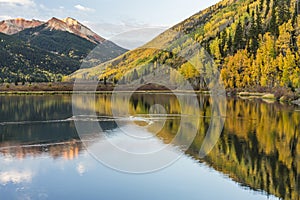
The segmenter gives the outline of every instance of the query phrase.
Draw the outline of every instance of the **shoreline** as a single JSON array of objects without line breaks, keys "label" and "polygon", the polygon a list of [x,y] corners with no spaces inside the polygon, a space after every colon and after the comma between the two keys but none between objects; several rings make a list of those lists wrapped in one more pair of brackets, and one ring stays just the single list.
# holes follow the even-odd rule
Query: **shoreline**
[{"label": "shoreline", "polygon": [[[14,96],[12,95],[19,96],[23,95],[25,96],[34,95],[38,96],[49,95],[63,95],[84,94],[112,94],[113,92],[126,93],[131,93],[133,92],[139,94],[172,94],[172,91],[168,90],[141,90],[137,91],[0,91],[0,96],[10,96],[8,95]],[[246,100],[259,99],[273,103],[277,102],[300,106],[300,98],[299,98],[295,100],[286,100],[282,101],[281,99],[274,98],[273,96],[269,97],[268,96],[274,94],[262,93],[249,93],[249,95],[245,95],[244,92],[242,92],[235,95],[225,95],[228,97],[234,97]],[[208,91],[176,91],[176,93],[183,94],[197,94],[208,95],[211,93]]]},{"label": "shoreline", "polygon": [[[48,95],[71,94],[69,95],[76,94],[110,94],[114,92],[125,93],[133,93],[131,92],[137,93],[156,94],[169,94],[173,93],[172,91],[168,90],[148,90],[128,91],[115,91],[111,90],[113,91],[0,91],[0,95]],[[208,91],[189,91],[179,90],[175,92],[177,93],[188,94],[194,93],[199,94],[208,95],[211,93]]]},{"label": "shoreline", "polygon": [[[124,93],[130,93],[161,94],[170,94],[175,92],[185,94],[199,94],[208,95],[212,92],[205,90],[177,90],[174,88],[169,89],[163,86],[159,85],[152,84],[144,85],[137,90],[134,90],[135,88],[131,86],[125,86],[123,89],[125,90],[114,90],[116,85],[110,84],[105,85],[103,84],[98,84],[96,87],[93,82],[76,83],[76,88],[74,91],[74,82],[57,82],[53,83],[35,83],[22,85],[20,84],[16,85],[11,83],[9,84],[0,84],[0,95],[61,95],[84,94],[110,94],[115,92]],[[261,88],[251,89],[226,89],[226,97],[237,97],[243,99],[260,99],[277,102],[281,102],[293,104],[300,106],[300,95],[299,91],[293,93],[288,91],[284,88],[280,88],[268,89],[262,90]]]}]

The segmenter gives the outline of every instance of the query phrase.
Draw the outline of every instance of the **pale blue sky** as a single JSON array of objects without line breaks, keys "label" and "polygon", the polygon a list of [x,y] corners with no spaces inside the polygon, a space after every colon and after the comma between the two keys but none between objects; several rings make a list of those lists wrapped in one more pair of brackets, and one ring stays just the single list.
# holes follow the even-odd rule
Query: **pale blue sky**
[{"label": "pale blue sky", "polygon": [[[35,19],[46,20],[54,16],[60,18],[72,17],[92,28],[94,31],[108,39],[126,31],[131,31],[135,29],[146,28],[150,33],[157,34],[157,30],[164,30],[169,27],[178,23],[205,8],[216,3],[221,0],[150,0],[68,0],[0,0],[0,20],[19,17],[30,19]],[[150,28],[154,28],[151,32]]]},{"label": "pale blue sky", "polygon": [[[156,26],[159,25],[168,26],[173,25],[201,10],[219,1],[219,0],[170,0],[90,0],[0,0],[0,18],[15,17],[35,18],[46,19],[52,16],[62,18],[70,16],[82,21],[101,22],[114,23],[125,22],[147,24]],[[29,9],[25,9],[26,6]]]}]

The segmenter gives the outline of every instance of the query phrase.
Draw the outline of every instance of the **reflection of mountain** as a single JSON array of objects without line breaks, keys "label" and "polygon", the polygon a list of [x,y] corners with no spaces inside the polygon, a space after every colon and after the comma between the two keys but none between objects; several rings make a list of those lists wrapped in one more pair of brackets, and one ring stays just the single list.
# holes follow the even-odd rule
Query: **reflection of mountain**
[{"label": "reflection of mountain", "polygon": [[[198,97],[201,107],[200,111],[196,110],[193,103],[186,97],[183,104],[179,104],[175,96],[159,94],[143,94],[133,95],[130,99],[122,98],[115,99],[112,107],[110,94],[98,95],[94,101],[90,101],[87,95],[82,96],[74,99],[74,107],[85,110],[92,109],[95,104],[99,115],[112,116],[112,111],[122,113],[127,109],[125,102],[129,101],[129,111],[131,116],[139,114],[147,114],[152,105],[161,104],[166,108],[166,112],[175,116],[182,109],[187,113],[194,116],[197,114],[199,118],[199,124],[195,124],[196,120],[192,120],[182,125],[182,129],[186,132],[191,132],[199,125],[198,134],[187,152],[187,154],[221,172],[240,184],[256,190],[263,190],[270,194],[286,199],[298,199],[300,189],[299,185],[300,177],[300,144],[298,139],[300,127],[300,112],[295,112],[293,107],[279,104],[268,104],[258,100],[241,100],[229,99],[227,103],[227,115],[223,132],[216,146],[205,159],[199,159],[198,154],[210,122],[211,108],[211,100],[207,97]],[[74,158],[84,149],[79,141],[72,120],[59,123],[54,123],[28,126],[0,125],[0,153],[21,158],[28,155],[36,156],[47,153],[53,157],[64,157],[70,159]],[[50,119],[51,114],[56,117],[71,114],[71,110],[66,109],[71,105],[71,98],[64,96],[55,96],[35,98],[27,97],[16,97],[9,103],[9,98],[0,99],[6,104],[6,109],[0,111],[0,116],[7,116],[14,122],[14,117],[18,118],[19,112],[24,112],[23,120],[33,118],[35,113],[45,119]],[[155,134],[165,142],[169,143],[177,133],[182,117],[169,117],[164,126],[157,134],[155,127],[148,130]],[[103,129],[111,130],[116,128],[115,121],[108,121],[100,124]],[[25,105],[29,99],[35,107],[30,109],[26,114],[21,105]],[[87,134],[87,138],[95,142],[94,134]],[[11,147],[25,144],[32,146],[24,147]],[[34,146],[34,144],[45,144],[49,145],[40,145]],[[62,112],[66,110],[70,113]]]},{"label": "reflection of mountain", "polygon": [[26,157],[31,156],[35,157],[45,153],[49,154],[51,157],[56,158],[63,158],[69,160],[73,160],[73,159],[78,157],[79,154],[84,148],[80,140],[74,140],[76,139],[68,141],[57,143],[51,143],[42,145],[38,145],[38,141],[36,145],[22,145],[8,142],[4,143],[2,143],[0,149],[0,153],[4,156],[11,156],[15,157],[19,159],[22,159]]},{"label": "reflection of mountain", "polygon": [[[59,95],[55,96],[4,96],[0,97],[0,105],[1,109],[0,113],[0,153],[4,155],[10,155],[21,159],[27,156],[37,156],[41,154],[46,153],[55,158],[62,157],[68,159],[72,159],[77,156],[79,152],[83,150],[83,146],[77,133],[72,116],[71,96],[65,95]],[[112,121],[104,121],[99,123],[103,130],[110,130],[115,128],[116,124]],[[87,140],[92,141],[98,139],[93,132],[88,130],[85,136]]]},{"label": "reflection of mountain", "polygon": [[65,95],[58,95],[56,96],[52,96],[50,99],[49,96],[0,96],[0,105],[1,109],[0,122],[21,121],[39,121],[55,119],[64,119],[68,118],[72,116],[72,108],[70,103],[71,99],[71,96]]}]

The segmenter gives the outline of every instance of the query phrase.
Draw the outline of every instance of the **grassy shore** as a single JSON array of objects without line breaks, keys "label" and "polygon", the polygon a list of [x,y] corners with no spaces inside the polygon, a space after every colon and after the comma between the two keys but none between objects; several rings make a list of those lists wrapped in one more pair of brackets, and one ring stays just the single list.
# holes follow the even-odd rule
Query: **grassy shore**
[{"label": "grassy shore", "polygon": [[258,86],[256,87],[248,88],[232,89],[228,89],[226,93],[232,96],[238,96],[242,98],[259,98],[272,100],[284,102],[291,102],[295,100],[300,98],[300,89],[293,89],[285,87],[272,87],[274,88],[262,87]]},{"label": "grassy shore", "polygon": [[[4,84],[0,85],[0,94],[4,95],[5,94],[13,94],[22,95],[22,94],[26,95],[35,94],[39,95],[48,94],[62,94],[85,93],[111,93],[116,87],[112,84],[105,84],[107,85],[101,84],[95,85],[93,82],[89,83],[88,82],[82,83],[76,83],[75,87],[73,82],[60,82],[58,83],[38,83],[26,84],[24,85],[20,84],[16,85],[12,83],[10,84]],[[117,91],[124,92],[136,91],[141,93],[145,92],[150,93],[148,92],[159,93],[171,93],[176,87],[171,88],[167,88],[163,86],[159,85],[150,84],[146,84],[136,90],[135,86],[129,86],[119,87]],[[177,92],[188,93],[195,93],[195,91],[180,91],[176,90]],[[197,93],[209,94],[209,91],[197,91]]]},{"label": "grassy shore", "polygon": [[[111,93],[116,87],[112,84],[99,84],[97,85],[93,82],[88,82],[76,83],[75,88],[73,82],[59,82],[55,83],[40,83],[24,84],[18,83],[18,85],[13,83],[9,84],[0,84],[0,94],[4,95],[8,94],[23,95],[30,95],[32,94],[39,95],[50,94],[48,95],[62,94],[85,93]],[[270,100],[285,102],[299,102],[300,96],[300,91],[293,91],[288,88],[277,87],[279,88],[265,88],[257,87],[259,88],[243,89],[228,89],[226,92],[228,96],[239,97],[245,99],[259,98],[263,99]],[[169,93],[176,88],[167,88],[163,86],[159,85],[151,84],[147,84],[137,89],[132,86],[126,86],[122,87],[117,91],[123,92],[127,92],[134,91],[144,93]],[[196,91],[197,93],[202,94],[209,94],[209,91]],[[176,90],[177,92],[188,93],[195,93],[195,91],[180,91]]]}]

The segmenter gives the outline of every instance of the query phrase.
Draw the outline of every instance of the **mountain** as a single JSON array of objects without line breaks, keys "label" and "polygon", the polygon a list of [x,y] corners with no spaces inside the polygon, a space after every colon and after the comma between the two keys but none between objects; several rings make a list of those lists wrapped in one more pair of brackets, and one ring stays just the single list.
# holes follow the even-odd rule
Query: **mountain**
[{"label": "mountain", "polygon": [[1,63],[0,72],[0,82],[25,81],[31,82],[52,81],[57,81],[61,80],[62,76],[71,73],[76,70],[80,66],[80,62],[76,60],[63,56],[57,55],[48,51],[33,46],[23,41],[11,36],[0,33],[0,57]]},{"label": "mountain", "polygon": [[81,60],[85,58],[91,50],[97,46],[97,49],[100,49],[97,57],[95,65],[112,59],[126,52],[126,50],[109,41],[104,39],[74,19],[68,18],[62,20],[55,18],[53,18],[41,25],[36,27],[26,29],[14,35],[15,36],[33,45],[38,47],[61,55],[65,55],[69,57],[74,59]]},{"label": "mountain", "polygon": [[55,53],[61,55],[65,55],[69,57],[77,60],[81,60],[85,58],[89,53],[89,52],[95,48],[100,49],[99,53],[93,61],[95,61],[95,65],[112,59],[126,52],[126,50],[107,40],[106,40],[94,33],[89,29],[82,25],[74,19],[68,18],[64,20],[60,20],[56,18],[52,18],[47,22],[37,27],[26,29],[14,35],[14,36],[35,46]]},{"label": "mountain", "polygon": [[39,26],[45,22],[43,22],[36,20],[27,20],[20,18],[16,18],[18,19],[13,19],[5,20],[0,22],[0,32],[6,34],[11,35],[19,32],[23,30],[28,28],[32,28],[38,26]]},{"label": "mountain", "polygon": [[81,37],[93,43],[97,44],[101,43],[105,41],[105,39],[98,35],[88,28],[76,20],[72,18],[68,17],[68,18],[61,20],[54,18],[51,19],[46,23],[47,27],[48,28],[56,30],[65,31],[72,33]]},{"label": "mountain", "polygon": [[[163,33],[143,47],[129,52],[109,62],[90,69],[80,70],[71,75],[70,78],[94,78],[123,81],[123,76],[127,73],[126,79],[140,79],[157,68],[162,69],[167,65],[178,71],[181,75],[190,80],[197,80],[198,87],[206,86],[204,77],[210,71],[211,67],[205,60],[211,57],[214,61],[214,65],[219,69],[226,88],[266,88],[283,87],[293,90],[300,87],[300,26],[299,28],[300,18],[298,11],[297,0],[223,0],[215,5],[199,12]],[[199,61],[196,67],[181,58],[183,54],[193,60]],[[166,69],[164,76],[176,81],[177,76]]]},{"label": "mountain", "polygon": [[[88,57],[89,66],[85,65],[85,67],[94,66],[112,59],[126,52],[126,50],[92,32],[91,30],[74,19],[68,18],[62,20],[53,18],[46,22],[21,20],[22,23],[17,20],[7,20],[0,23],[9,24],[8,22],[15,22],[6,29],[0,29],[1,31],[8,30],[11,34],[1,34],[0,38],[2,49],[0,56],[1,60],[0,65],[0,70],[6,69],[1,76],[0,82],[7,81],[13,81],[16,79],[27,79],[33,75],[27,73],[37,70],[44,75],[42,79],[40,75],[29,79],[41,81],[59,80],[62,78],[51,78],[51,76],[57,74],[61,77],[69,74],[80,68],[88,60],[84,60],[92,50],[97,49],[97,54]],[[43,60],[47,57],[51,62]],[[52,65],[52,61],[57,64]],[[35,53],[34,57],[31,53]]]},{"label": "mountain", "polygon": [[79,36],[93,43],[98,44],[105,41],[105,39],[100,36],[87,27],[82,24],[76,20],[70,17],[61,20],[54,17],[47,21],[48,22],[43,22],[38,20],[32,19],[34,20],[26,20],[22,18],[4,20],[0,22],[0,32],[5,34],[12,35],[20,32],[26,29],[30,28],[34,28],[44,24],[48,29],[52,30],[56,30],[69,32]]}]

